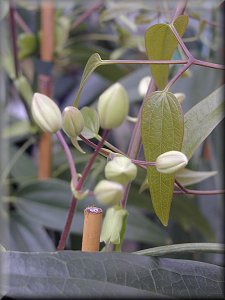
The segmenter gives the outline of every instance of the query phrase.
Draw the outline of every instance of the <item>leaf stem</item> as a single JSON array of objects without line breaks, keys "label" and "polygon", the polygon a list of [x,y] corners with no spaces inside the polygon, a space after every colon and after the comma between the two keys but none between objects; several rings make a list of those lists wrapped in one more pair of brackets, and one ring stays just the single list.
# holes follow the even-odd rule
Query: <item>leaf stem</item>
[{"label": "leaf stem", "polygon": [[193,252],[210,253],[217,253],[224,254],[225,249],[225,245],[224,244],[216,243],[185,243],[183,244],[176,244],[164,246],[156,247],[148,249],[141,250],[139,251],[133,252],[134,254],[143,255],[155,256],[159,256],[177,253]]},{"label": "leaf stem", "polygon": [[58,139],[61,144],[66,156],[69,166],[72,179],[74,187],[75,186],[76,186],[78,182],[76,169],[71,152],[61,132],[59,131],[55,133]]},{"label": "leaf stem", "polygon": [[12,0],[10,0],[9,15],[10,33],[11,31],[12,44],[13,56],[14,60],[15,74],[16,78],[18,77],[19,73],[19,65],[18,56],[16,40],[16,32],[15,15],[15,7]]},{"label": "leaf stem", "polygon": [[174,191],[175,194],[182,194],[186,193],[184,194],[199,195],[211,195],[224,194],[225,192],[225,190],[207,190],[209,191],[205,190],[206,191],[202,190],[193,190],[185,188],[185,187],[176,180],[175,181],[176,185],[180,188],[181,191]]},{"label": "leaf stem", "polygon": [[102,64],[164,64],[185,64],[189,61],[185,60],[102,60]]}]

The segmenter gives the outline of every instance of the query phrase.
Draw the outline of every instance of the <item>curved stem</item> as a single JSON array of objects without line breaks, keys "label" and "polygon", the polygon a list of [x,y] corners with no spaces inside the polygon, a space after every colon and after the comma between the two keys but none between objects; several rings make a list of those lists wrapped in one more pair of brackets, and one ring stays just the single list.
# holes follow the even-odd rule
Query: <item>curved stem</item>
[{"label": "curved stem", "polygon": [[104,144],[104,142],[106,138],[109,131],[110,130],[105,129],[103,132],[102,139],[98,144],[90,160],[87,164],[82,174],[82,176],[77,185],[76,188],[79,191],[81,188],[83,184],[87,177],[92,165],[101,149]]},{"label": "curved stem", "polygon": [[176,244],[164,246],[156,247],[148,249],[141,250],[139,251],[133,252],[134,254],[143,255],[155,256],[159,256],[177,253],[195,252],[208,253],[217,253],[224,254],[225,246],[224,244],[214,243],[186,243],[182,244]]},{"label": "curved stem", "polygon": [[193,190],[185,188],[185,187],[176,180],[175,181],[176,185],[180,188],[181,191],[174,191],[175,194],[182,194],[186,193],[184,194],[199,195],[211,195],[224,194],[225,192],[225,190],[211,190],[207,191],[201,190]]},{"label": "curved stem", "polygon": [[77,178],[77,174],[76,169],[71,152],[61,132],[59,131],[55,133],[57,134],[56,135],[63,148],[64,151],[69,165],[71,175],[74,187],[75,186],[76,186],[78,181]]}]

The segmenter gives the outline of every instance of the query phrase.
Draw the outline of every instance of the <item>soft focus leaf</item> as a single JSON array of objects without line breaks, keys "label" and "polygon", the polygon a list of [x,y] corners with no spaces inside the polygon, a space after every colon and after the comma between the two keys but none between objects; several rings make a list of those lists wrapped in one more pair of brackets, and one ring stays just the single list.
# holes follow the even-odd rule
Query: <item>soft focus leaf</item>
[{"label": "soft focus leaf", "polygon": [[31,103],[33,95],[33,91],[30,84],[25,76],[20,76],[14,80],[15,85],[18,91],[22,97],[26,102],[29,108],[31,105]]},{"label": "soft focus leaf", "polygon": [[1,1],[0,6],[0,21],[6,17],[9,11],[9,2],[7,1]]},{"label": "soft focus leaf", "polygon": [[[173,150],[180,151],[182,145],[183,135],[183,116],[179,102],[173,94],[169,92],[154,92],[147,100],[144,105],[142,112],[141,126],[142,128],[142,140],[144,151],[146,161],[156,161],[156,158],[162,153]],[[147,167],[147,173],[152,202],[156,214],[165,226],[168,224],[169,215],[174,186],[174,174],[163,174],[158,172],[155,167]]]},{"label": "soft focus leaf", "polygon": [[10,245],[7,246],[7,249],[18,251],[54,251],[55,249],[53,243],[43,227],[39,224],[27,217],[22,215],[18,211],[14,211],[10,213],[9,230],[10,228]]},{"label": "soft focus leaf", "polygon": [[35,52],[37,48],[37,39],[35,35],[34,34],[26,33],[21,33],[18,37],[17,43],[18,43],[19,50],[18,55],[19,59],[21,59],[21,60],[27,57]]},{"label": "soft focus leaf", "polygon": [[[146,31],[145,38],[146,49],[149,60],[170,60],[178,44],[177,40],[170,28],[169,24],[157,24],[152,26]],[[169,65],[162,65],[157,64],[157,65],[150,65],[152,75],[158,88],[158,89],[162,90],[165,86],[167,82],[168,78],[169,70]],[[188,23],[188,16],[182,15],[175,20],[173,24],[180,36],[182,36],[184,33]]]},{"label": "soft focus leaf", "polygon": [[12,138],[23,137],[26,135],[35,133],[36,129],[29,124],[31,123],[27,120],[18,120],[20,121],[16,121],[4,128],[2,136],[4,138]]},{"label": "soft focus leaf", "polygon": [[225,85],[223,85],[193,107],[185,114],[184,119],[184,138],[182,148],[182,152],[186,154],[187,158],[190,159],[196,150],[199,146],[212,131],[222,120],[224,117],[224,106],[225,100],[223,90]]},{"label": "soft focus leaf", "polygon": [[83,88],[89,77],[94,71],[97,67],[103,64],[103,62],[99,54],[98,53],[94,53],[88,60],[84,70],[83,73],[80,84],[79,89],[77,93],[76,98],[74,104],[75,107],[78,107],[79,100],[81,92],[82,92]]},{"label": "soft focus leaf", "polygon": [[165,258],[156,258],[134,254],[118,253],[91,253],[68,251],[64,251],[45,253],[32,253],[10,252],[7,251],[0,253],[1,257],[6,263],[2,273],[3,277],[10,276],[10,280],[9,285],[5,286],[8,297],[31,297],[34,295],[39,298],[54,297],[76,297],[80,298],[85,297],[91,297],[98,298],[105,297],[109,298],[116,297],[146,297],[151,298],[167,296],[178,298],[212,297],[216,298],[224,296],[223,290],[224,282],[224,268],[216,265],[201,262],[178,259],[180,260]]},{"label": "soft focus leaf", "polygon": [[184,186],[186,186],[198,183],[204,180],[216,175],[217,173],[217,171],[195,171],[184,168],[176,173],[175,176],[176,180]]},{"label": "soft focus leaf", "polygon": [[96,110],[90,107],[83,107],[81,110],[84,120],[84,127],[81,133],[86,139],[90,139],[95,137],[98,134],[100,126],[98,113],[97,112]]}]

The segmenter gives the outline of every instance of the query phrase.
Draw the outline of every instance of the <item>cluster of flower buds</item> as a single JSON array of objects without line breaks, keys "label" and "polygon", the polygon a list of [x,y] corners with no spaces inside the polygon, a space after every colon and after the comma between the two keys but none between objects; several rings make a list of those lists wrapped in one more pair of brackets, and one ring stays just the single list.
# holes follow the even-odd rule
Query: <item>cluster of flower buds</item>
[{"label": "cluster of flower buds", "polygon": [[188,162],[188,160],[185,154],[181,152],[177,151],[168,151],[158,156],[156,160],[156,168],[158,171],[158,172],[166,174],[173,174],[186,166]]}]

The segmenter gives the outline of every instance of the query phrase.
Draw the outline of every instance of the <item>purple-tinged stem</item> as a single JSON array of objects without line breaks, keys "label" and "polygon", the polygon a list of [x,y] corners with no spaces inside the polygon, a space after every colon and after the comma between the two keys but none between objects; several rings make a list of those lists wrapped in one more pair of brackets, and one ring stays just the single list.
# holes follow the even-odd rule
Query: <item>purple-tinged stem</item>
[{"label": "purple-tinged stem", "polygon": [[211,195],[224,194],[225,192],[225,190],[212,190],[208,191],[200,190],[193,190],[185,188],[185,187],[176,180],[175,179],[175,183],[180,189],[180,191],[174,191],[174,194],[183,194],[200,195]]},{"label": "purple-tinged stem", "polygon": [[32,34],[32,31],[31,30],[22,18],[19,13],[15,10],[14,13],[14,17],[16,22],[24,32],[28,34]]},{"label": "purple-tinged stem", "polygon": [[61,132],[59,130],[56,134],[57,137],[62,146],[66,156],[69,166],[73,183],[74,187],[76,186],[78,182],[76,169],[71,152]]},{"label": "purple-tinged stem", "polygon": [[163,64],[161,65],[168,64],[185,64],[189,61],[185,60],[103,60],[103,65],[104,63],[108,65],[111,64]]},{"label": "purple-tinged stem", "polygon": [[109,130],[105,129],[103,132],[101,141],[98,143],[96,148],[90,160],[87,164],[82,174],[82,176],[77,185],[76,188],[78,191],[82,188],[84,181],[85,183],[86,177],[87,177],[92,165],[101,149],[104,144],[104,142],[108,134]]},{"label": "purple-tinged stem", "polygon": [[200,60],[196,59],[194,59],[193,62],[193,64],[198,65],[205,67],[207,67],[211,68],[224,70],[225,69],[225,65],[217,64],[213,63]]},{"label": "purple-tinged stem", "polygon": [[67,238],[69,234],[73,218],[74,213],[75,211],[77,200],[74,196],[73,196],[71,204],[67,218],[65,226],[61,235],[59,243],[57,247],[57,251],[61,251],[64,250]]}]

